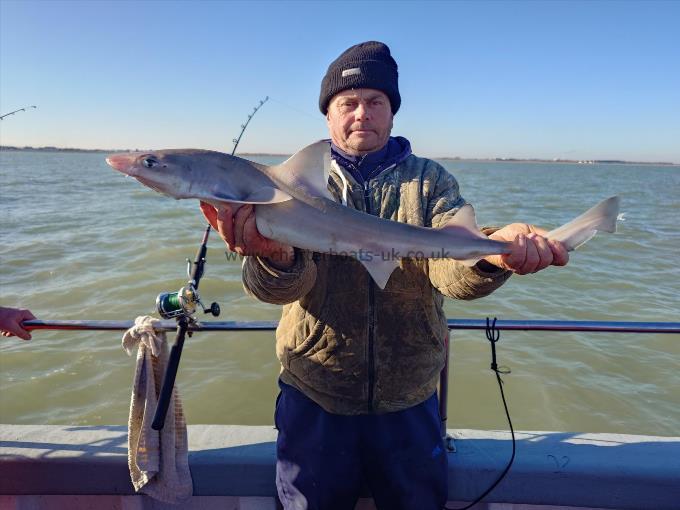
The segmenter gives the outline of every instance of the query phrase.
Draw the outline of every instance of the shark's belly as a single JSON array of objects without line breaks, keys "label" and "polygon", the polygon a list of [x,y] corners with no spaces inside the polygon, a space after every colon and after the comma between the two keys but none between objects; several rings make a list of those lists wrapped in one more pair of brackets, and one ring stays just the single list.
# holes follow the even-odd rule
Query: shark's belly
[{"label": "shark's belly", "polygon": [[300,248],[322,253],[354,256],[361,259],[368,258],[378,258],[385,259],[446,257],[446,242],[451,240],[434,229],[426,229],[376,217],[356,210],[344,208],[333,203],[323,204],[318,209],[298,200],[291,200],[283,203],[260,205],[256,206],[256,217],[258,229],[263,236]]},{"label": "shark's belly", "polygon": [[341,217],[328,212],[321,211],[295,199],[281,203],[260,205],[256,206],[256,221],[259,232],[265,237],[299,248],[322,253],[339,254],[347,254],[362,247],[362,234],[354,237]]}]

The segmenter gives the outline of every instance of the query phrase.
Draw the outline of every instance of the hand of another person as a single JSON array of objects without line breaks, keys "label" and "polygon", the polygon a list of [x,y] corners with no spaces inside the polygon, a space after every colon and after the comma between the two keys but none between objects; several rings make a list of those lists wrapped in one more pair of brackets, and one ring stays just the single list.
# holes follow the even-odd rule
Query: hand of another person
[{"label": "hand of another person", "polygon": [[537,272],[551,265],[562,266],[568,264],[569,256],[567,250],[559,241],[550,240],[545,237],[546,231],[535,226],[521,223],[512,223],[489,235],[490,239],[512,242],[512,251],[508,254],[486,256],[484,260],[493,265],[523,275]]},{"label": "hand of another person", "polygon": [[0,334],[5,337],[16,336],[24,340],[31,340],[31,333],[22,327],[22,322],[25,320],[33,320],[37,318],[27,309],[20,309],[0,307]]},{"label": "hand of another person", "polygon": [[205,217],[214,229],[218,231],[220,235],[227,245],[228,249],[243,256],[258,256],[267,259],[275,267],[279,269],[286,269],[293,265],[295,256],[293,247],[262,236],[257,229],[254,205],[226,204],[220,209],[201,201],[200,208]]}]

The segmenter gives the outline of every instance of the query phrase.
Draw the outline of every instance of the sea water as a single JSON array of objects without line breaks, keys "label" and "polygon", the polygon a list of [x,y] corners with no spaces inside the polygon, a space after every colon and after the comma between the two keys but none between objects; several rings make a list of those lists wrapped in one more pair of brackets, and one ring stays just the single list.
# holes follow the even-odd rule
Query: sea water
[{"label": "sea water", "polygon": [[[206,224],[195,201],[176,201],[162,196],[108,168],[101,153],[2,151],[0,155],[0,305],[29,308],[39,319],[126,320],[152,313],[158,293],[176,291],[186,282],[186,258],[193,259]],[[551,230],[610,195],[621,195],[623,218],[616,234],[600,234],[572,255],[568,266],[525,276],[515,276],[491,296],[473,301],[445,300],[448,318],[537,320],[680,321],[680,168],[671,166],[470,161],[441,161],[459,180],[462,194],[476,209],[480,226],[528,221]],[[502,332],[498,347],[499,363],[512,369],[503,379],[514,426],[524,430],[554,430],[676,435],[680,432],[680,335],[541,332]],[[121,349],[121,332],[35,331],[30,342],[0,337],[0,423],[97,425],[126,423],[135,361]],[[186,341],[177,380],[189,423],[242,424],[271,424],[279,364],[275,356],[273,332],[198,333]],[[490,370],[490,345],[481,331],[455,331],[451,337],[452,361],[449,398],[449,428],[507,428],[494,374]],[[211,234],[201,293],[206,302],[218,301],[223,309],[219,320],[278,320],[281,308],[245,296],[240,280],[240,260],[226,257],[224,243],[215,233]],[[256,157],[258,162],[275,163],[284,158]]]}]

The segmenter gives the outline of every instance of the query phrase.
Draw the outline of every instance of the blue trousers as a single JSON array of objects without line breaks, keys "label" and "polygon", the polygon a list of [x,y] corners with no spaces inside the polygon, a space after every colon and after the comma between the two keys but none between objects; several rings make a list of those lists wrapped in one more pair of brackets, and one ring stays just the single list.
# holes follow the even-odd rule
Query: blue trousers
[{"label": "blue trousers", "polygon": [[276,480],[279,497],[285,510],[353,510],[363,487],[368,486],[379,510],[441,510],[447,501],[447,458],[440,432],[440,419],[436,394],[420,404],[408,409],[387,414],[350,416],[331,414],[293,387],[279,381],[281,391],[276,403],[275,423],[278,430]]}]

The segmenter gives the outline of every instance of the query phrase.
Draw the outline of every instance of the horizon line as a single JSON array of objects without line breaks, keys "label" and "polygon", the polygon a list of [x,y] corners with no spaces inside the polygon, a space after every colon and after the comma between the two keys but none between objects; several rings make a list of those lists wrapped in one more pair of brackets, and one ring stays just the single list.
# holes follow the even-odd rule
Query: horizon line
[{"label": "horizon line", "polygon": [[[623,160],[616,158],[600,158],[596,159],[586,158],[569,159],[559,158],[552,158],[530,157],[526,158],[512,157],[474,157],[452,156],[435,156],[427,159],[451,161],[481,161],[504,162],[534,162],[557,163],[590,164],[637,164],[667,166],[680,166],[680,162]],[[41,146],[42,147],[26,146],[0,145],[0,150],[58,152],[110,153],[125,152],[153,152],[154,149],[93,149],[89,149],[73,147]],[[261,156],[290,157],[294,153],[252,152],[237,152],[236,154],[243,156]]]}]

